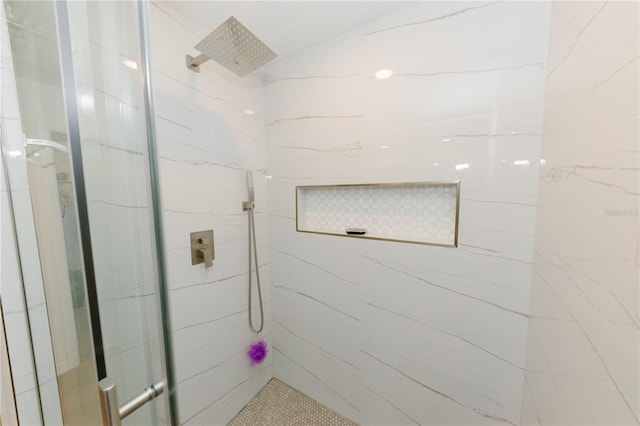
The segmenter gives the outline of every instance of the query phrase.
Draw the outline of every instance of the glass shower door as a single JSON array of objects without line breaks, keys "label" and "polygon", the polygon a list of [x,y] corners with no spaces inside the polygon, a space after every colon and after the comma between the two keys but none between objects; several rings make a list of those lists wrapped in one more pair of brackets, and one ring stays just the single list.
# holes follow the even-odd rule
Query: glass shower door
[{"label": "glass shower door", "polygon": [[[159,383],[167,388],[167,357],[160,355],[170,351],[169,335],[163,331],[169,321],[160,309],[163,305],[161,258],[158,209],[154,209],[153,186],[150,178],[154,165],[152,131],[151,109],[145,59],[147,52],[141,42],[144,33],[144,2],[66,2],[70,48],[66,50],[62,39],[62,68],[68,67],[73,73],[73,80],[68,81],[75,89],[77,127],[81,149],[71,154],[81,155],[86,198],[84,202],[88,219],[86,232],[90,234],[95,284],[95,297],[98,307],[103,347],[95,349],[103,354],[104,367],[98,364],[99,379],[108,377],[117,385],[119,405],[140,395],[143,390]],[[167,424],[172,421],[167,392],[127,416],[124,424]],[[64,18],[64,6],[58,5],[58,19]]]},{"label": "glass shower door", "polygon": [[[24,145],[24,152],[7,165],[27,168],[30,202],[23,207],[33,214],[15,214],[19,240],[29,237],[20,233],[25,222],[31,220],[37,239],[37,250],[23,255],[39,257],[42,280],[24,284],[28,298],[31,293],[26,287],[40,284],[44,287],[48,325],[51,337],[49,345],[54,358],[60,409],[65,424],[103,424],[98,404],[98,381],[107,378],[117,384],[118,406],[135,398],[152,385],[161,384],[166,391],[126,417],[122,424],[150,425],[175,423],[177,416],[174,405],[168,311],[164,292],[158,193],[151,177],[155,172],[152,117],[145,47],[145,2],[61,2],[5,2],[14,62],[21,121],[26,142],[14,140],[12,146]],[[44,424],[57,424],[56,410],[41,409]],[[41,407],[54,402],[58,399],[41,394]]]}]

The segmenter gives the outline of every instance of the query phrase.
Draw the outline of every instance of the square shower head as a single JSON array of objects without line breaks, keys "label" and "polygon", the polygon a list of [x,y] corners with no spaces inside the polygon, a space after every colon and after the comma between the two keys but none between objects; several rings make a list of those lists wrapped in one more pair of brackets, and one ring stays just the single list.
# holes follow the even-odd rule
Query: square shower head
[{"label": "square shower head", "polygon": [[212,32],[194,48],[241,77],[243,77],[263,65],[277,56],[274,52],[234,17],[232,16]]}]

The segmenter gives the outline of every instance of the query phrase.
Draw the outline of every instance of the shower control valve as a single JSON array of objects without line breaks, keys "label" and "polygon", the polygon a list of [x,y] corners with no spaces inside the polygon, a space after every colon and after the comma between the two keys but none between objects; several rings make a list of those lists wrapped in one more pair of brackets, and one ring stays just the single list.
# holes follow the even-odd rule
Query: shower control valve
[{"label": "shower control valve", "polygon": [[207,268],[212,266],[214,258],[213,234],[213,230],[208,230],[204,231],[194,232],[190,234],[191,244],[191,249],[192,265],[196,265],[202,263],[204,263]]}]

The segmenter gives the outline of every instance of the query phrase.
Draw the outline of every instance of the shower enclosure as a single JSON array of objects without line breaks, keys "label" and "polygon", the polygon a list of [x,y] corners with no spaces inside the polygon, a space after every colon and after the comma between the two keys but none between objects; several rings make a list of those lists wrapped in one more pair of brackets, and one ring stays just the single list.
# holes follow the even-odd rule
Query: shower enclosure
[{"label": "shower enclosure", "polygon": [[[1,36],[0,292],[20,424],[103,424],[98,384],[103,386],[106,419],[116,424],[138,402],[149,401],[123,419],[123,424],[241,425],[256,394],[291,395],[283,383],[308,399],[284,397],[281,411],[266,403],[271,420],[320,403],[352,423],[364,425],[520,425],[577,424],[640,425],[639,298],[639,41],[638,2],[487,1],[128,1],[1,1]],[[199,249],[216,249],[213,267],[191,263],[190,235],[203,229],[216,231]],[[243,60],[264,51],[255,38],[278,56],[260,66]],[[261,362],[247,349],[259,339],[270,349]],[[163,207],[159,210],[156,159],[159,163]],[[149,52],[151,56],[154,102],[150,103]],[[262,303],[252,272],[260,272]]]},{"label": "shower enclosure", "polygon": [[[162,252],[162,240],[157,187],[146,31],[146,3],[129,2],[35,2],[5,1],[1,7],[2,41],[1,81],[2,179],[7,197],[2,199],[11,207],[10,232],[16,244],[22,288],[16,303],[25,309],[28,335],[13,337],[27,339],[33,354],[20,354],[26,359],[33,359],[32,375],[16,383],[18,398],[23,396],[22,388],[35,387],[39,410],[28,410],[28,405],[17,403],[21,424],[103,424],[106,413],[141,395],[140,409],[119,410],[130,424],[175,424],[174,389]],[[100,405],[97,382],[116,384],[117,398],[111,408]],[[3,279],[3,304],[12,300]],[[3,246],[8,234],[3,226]],[[20,345],[10,345],[10,350],[18,350]],[[110,420],[119,424],[120,415]]]}]

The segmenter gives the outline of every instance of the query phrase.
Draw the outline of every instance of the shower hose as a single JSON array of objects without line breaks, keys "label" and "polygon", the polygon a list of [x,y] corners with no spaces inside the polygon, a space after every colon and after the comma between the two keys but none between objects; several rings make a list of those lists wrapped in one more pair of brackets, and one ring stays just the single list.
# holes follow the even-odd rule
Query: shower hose
[{"label": "shower hose", "polygon": [[[256,234],[254,212],[253,204],[248,210],[248,234],[249,272],[248,270],[249,278],[248,309],[249,325],[252,331],[259,334],[263,329],[264,325],[264,318],[263,303],[261,289],[257,251]],[[253,253],[255,264],[255,270],[260,313],[260,324],[259,328],[254,327],[252,315],[252,267],[252,243],[253,245]]]}]

